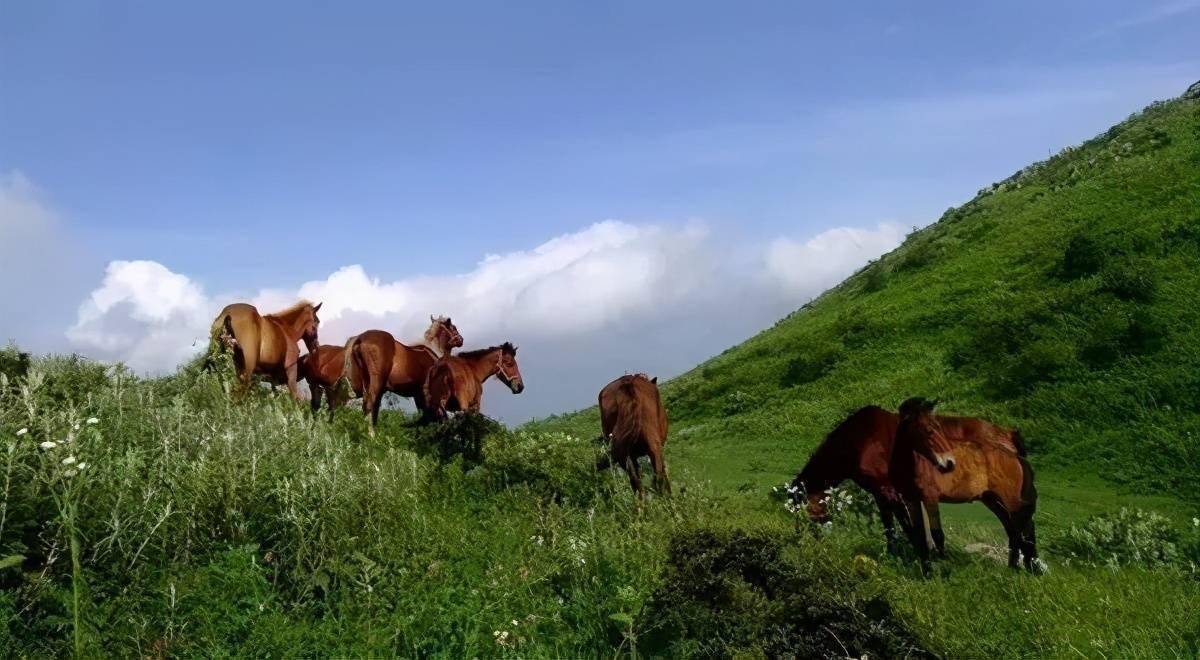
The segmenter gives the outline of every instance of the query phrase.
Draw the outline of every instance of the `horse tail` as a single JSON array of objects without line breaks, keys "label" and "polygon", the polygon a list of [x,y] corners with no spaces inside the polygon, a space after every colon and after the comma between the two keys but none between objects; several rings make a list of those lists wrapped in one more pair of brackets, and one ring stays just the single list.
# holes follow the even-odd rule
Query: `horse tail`
[{"label": "horse tail", "polygon": [[1034,482],[1034,473],[1031,465],[1024,457],[1018,457],[1022,470],[1021,500],[1025,503],[1036,506],[1037,496],[1037,491]]},{"label": "horse tail", "polygon": [[1027,457],[1027,448],[1023,437],[1019,429],[1013,429],[1011,436],[1012,441],[1019,457]]},{"label": "horse tail", "polygon": [[353,397],[353,390],[352,369],[354,364],[353,353],[356,348],[359,337],[356,335],[350,337],[347,341],[344,348],[344,354],[343,369],[337,381],[334,386],[334,392],[340,401],[347,401]]},{"label": "horse tail", "polygon": [[230,314],[223,312],[215,318],[210,329],[210,351],[223,352],[224,343],[221,339],[225,334],[232,338],[234,336]]},{"label": "horse tail", "polygon": [[641,405],[632,381],[621,382],[620,388],[625,395],[621,403],[616,426],[614,427],[611,437],[614,446],[619,442],[631,443],[637,440],[637,436],[641,431],[640,409]]}]

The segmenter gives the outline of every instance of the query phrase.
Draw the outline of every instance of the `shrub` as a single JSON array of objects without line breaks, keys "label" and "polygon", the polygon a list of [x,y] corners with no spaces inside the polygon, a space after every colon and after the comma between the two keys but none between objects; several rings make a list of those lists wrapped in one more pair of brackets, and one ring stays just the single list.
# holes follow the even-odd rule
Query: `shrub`
[{"label": "shrub", "polygon": [[856,599],[853,571],[839,571],[822,561],[820,573],[787,556],[786,550],[795,540],[780,534],[741,531],[723,532],[703,529],[680,532],[671,541],[665,575],[649,606],[645,619],[656,623],[659,629],[645,641],[648,652],[672,657],[693,656],[745,656],[792,657],[800,650],[809,657],[928,657],[908,631],[892,617],[889,606],[880,599]]},{"label": "shrub", "polygon": [[839,348],[834,346],[823,346],[814,348],[791,359],[787,364],[781,379],[781,386],[790,387],[805,384],[818,380],[828,374],[842,357]]},{"label": "shrub", "polygon": [[742,413],[752,409],[755,398],[754,396],[741,390],[736,390],[725,395],[722,411],[725,415],[734,415]]},{"label": "shrub", "polygon": [[443,463],[450,461],[460,455],[466,466],[478,465],[483,459],[482,449],[485,438],[500,431],[502,427],[498,422],[481,414],[468,412],[454,415],[443,421],[421,427],[414,433],[414,445],[418,453],[436,456]]},{"label": "shrub", "polygon": [[1123,507],[1117,512],[1094,515],[1081,525],[1073,524],[1055,545],[1063,552],[1086,563],[1111,566],[1135,566],[1157,567],[1180,563],[1186,558],[1179,545],[1182,535],[1169,519],[1159,514],[1134,508]]},{"label": "shrub", "polygon": [[1081,232],[1070,239],[1057,268],[1057,275],[1064,280],[1077,279],[1097,273],[1103,267],[1107,254],[1102,245],[1090,235]]},{"label": "shrub", "polygon": [[1108,262],[1102,270],[1102,290],[1109,292],[1122,300],[1144,303],[1150,302],[1154,297],[1158,285],[1157,272],[1144,260],[1121,259]]},{"label": "shrub", "polygon": [[488,436],[483,448],[485,474],[494,488],[506,488],[521,484],[542,495],[561,501],[585,502],[591,500],[607,483],[606,475],[596,470],[596,462],[607,446],[592,440],[586,440],[561,432],[516,431],[496,433]]}]

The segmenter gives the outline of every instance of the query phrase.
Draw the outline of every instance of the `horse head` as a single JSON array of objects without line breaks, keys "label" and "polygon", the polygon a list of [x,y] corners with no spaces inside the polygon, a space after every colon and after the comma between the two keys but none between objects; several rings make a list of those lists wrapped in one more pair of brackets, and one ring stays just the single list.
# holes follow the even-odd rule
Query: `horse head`
[{"label": "horse head", "polygon": [[310,352],[315,352],[319,346],[318,335],[318,330],[320,322],[317,312],[323,304],[323,302],[315,305],[309,304],[303,307],[301,311],[301,315],[298,321],[301,337]]},{"label": "horse head", "polygon": [[523,380],[515,356],[518,348],[506,341],[501,347],[500,354],[498,360],[498,369],[497,374],[500,380],[506,384],[514,394],[519,394],[524,390]]},{"label": "horse head", "polygon": [[463,347],[463,338],[449,317],[430,315],[431,324],[424,336],[426,343],[440,349],[443,354],[449,355],[452,349]]},{"label": "horse head", "polygon": [[949,472],[953,470],[956,463],[951,443],[946,437],[937,418],[932,412],[938,401],[930,401],[918,396],[905,401],[900,407],[901,420],[897,432],[897,440],[910,443],[914,451],[928,459],[942,472]]}]

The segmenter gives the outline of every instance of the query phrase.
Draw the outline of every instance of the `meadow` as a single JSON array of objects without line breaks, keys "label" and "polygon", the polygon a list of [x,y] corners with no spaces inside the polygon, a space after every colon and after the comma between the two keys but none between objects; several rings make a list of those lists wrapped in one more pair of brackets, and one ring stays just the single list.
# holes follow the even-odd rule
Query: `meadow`
[{"label": "meadow", "polygon": [[[1200,102],[1176,100],[1153,105],[1099,137],[1017,172],[908,238],[904,245],[751,339],[662,385],[672,425],[666,453],[676,493],[637,508],[622,472],[595,473],[599,416],[593,408],[507,429],[478,416],[418,430],[400,413],[385,413],[377,439],[353,408],[314,419],[306,406],[264,389],[231,403],[231,369],[204,372],[196,362],[165,378],[137,378],[121,367],[64,356],[31,358],[12,346],[0,352],[0,446],[4,447],[0,539],[0,645],[10,656],[403,656],[1195,657],[1200,646],[1200,304]],[[943,412],[976,415],[1023,429],[1042,493],[1037,518],[1046,575],[1011,571],[995,555],[1004,533],[981,504],[944,507],[949,555],[926,580],[910,557],[889,557],[862,494],[853,491],[830,527],[813,527],[785,509],[779,490],[828,430],[862,404],[895,405],[911,395],[940,397]]]}]

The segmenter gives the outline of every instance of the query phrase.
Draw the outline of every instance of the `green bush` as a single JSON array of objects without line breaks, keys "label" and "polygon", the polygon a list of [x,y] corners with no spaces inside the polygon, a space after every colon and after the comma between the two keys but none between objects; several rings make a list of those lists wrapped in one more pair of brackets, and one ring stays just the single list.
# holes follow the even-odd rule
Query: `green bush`
[{"label": "green bush", "polygon": [[558,501],[589,502],[605,490],[611,482],[607,474],[596,471],[596,460],[606,452],[606,444],[580,438],[561,432],[520,431],[490,434],[483,446],[484,471],[494,488],[507,488],[519,485],[524,486],[541,495]]},{"label": "green bush", "polygon": [[817,380],[828,374],[842,358],[840,347],[828,345],[810,348],[788,361],[780,380],[780,384],[784,387],[790,387],[809,383]]},{"label": "green bush", "polygon": [[785,535],[701,529],[678,533],[671,541],[667,571],[645,617],[660,627],[644,644],[648,652],[673,657],[720,657],[743,656],[793,657],[798,651],[809,657],[927,657],[910,632],[892,616],[887,603],[877,598],[856,599],[855,572],[817,561],[807,566],[788,555],[787,549],[795,540]]},{"label": "green bush", "polygon": [[1092,517],[1082,524],[1074,524],[1054,544],[1058,551],[1082,562],[1113,567],[1124,566],[1160,567],[1195,560],[1186,556],[1180,545],[1183,536],[1178,528],[1168,519],[1160,514],[1139,509],[1122,507],[1118,512],[1101,514]]},{"label": "green bush", "polygon": [[1071,238],[1062,256],[1057,269],[1058,276],[1064,279],[1076,279],[1092,275],[1100,271],[1107,258],[1107,253],[1102,244],[1089,234],[1080,232]]},{"label": "green bush", "polygon": [[477,465],[483,461],[483,445],[486,438],[490,435],[500,432],[503,428],[498,422],[479,413],[466,412],[450,416],[446,420],[419,427],[414,435],[414,445],[419,453],[436,456],[442,462],[448,462],[457,457],[461,457],[467,467]]}]

